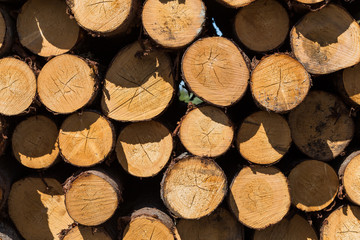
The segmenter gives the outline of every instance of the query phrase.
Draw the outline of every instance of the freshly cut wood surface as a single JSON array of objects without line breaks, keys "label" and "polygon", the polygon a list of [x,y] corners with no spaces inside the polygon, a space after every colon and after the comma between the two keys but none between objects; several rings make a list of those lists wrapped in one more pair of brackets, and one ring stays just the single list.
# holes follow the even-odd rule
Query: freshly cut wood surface
[{"label": "freshly cut wood surface", "polygon": [[317,11],[308,13],[302,20],[293,27],[290,33],[290,38],[292,49],[297,59],[302,63],[309,73],[316,74],[328,74],[354,65],[360,62],[360,29],[359,25],[345,9],[335,4],[328,4],[327,6]]},{"label": "freshly cut wood surface", "polygon": [[58,139],[59,132],[57,127],[55,123],[50,119],[44,116],[40,115],[31,117],[21,122],[15,129],[12,136],[12,150],[15,157],[21,164],[25,166],[30,168],[37,169],[47,168],[54,164],[59,154]]},{"label": "freshly cut wood surface", "polygon": [[79,225],[74,227],[65,234],[61,239],[62,240],[112,240],[112,239],[106,231],[102,228],[98,228],[88,227]]},{"label": "freshly cut wood surface", "polygon": [[356,151],[347,157],[344,161],[339,170],[339,176],[342,181],[343,186],[345,190],[346,195],[348,199],[357,205],[360,205],[360,177],[359,179],[360,173],[360,151]]},{"label": "freshly cut wood surface", "polygon": [[207,215],[214,211],[221,202],[226,194],[227,190],[227,180],[225,175],[221,168],[212,160],[198,157],[188,156],[172,163],[164,174],[161,184],[161,197],[167,207],[175,216],[187,219],[197,219]]},{"label": "freshly cut wood surface", "polygon": [[111,122],[96,112],[88,111],[80,113],[75,113],[66,118],[60,129],[59,138],[59,147],[62,155],[66,161],[76,166],[87,167],[100,163],[106,158],[113,148],[115,144],[115,134]]},{"label": "freshly cut wood surface", "polygon": [[0,239],[3,240],[21,240],[21,239],[16,231],[9,225],[3,222],[0,222]]},{"label": "freshly cut wood surface", "polygon": [[289,124],[291,131],[293,141],[300,150],[311,158],[318,160],[331,160],[340,154],[352,140],[354,132],[354,125],[353,121],[349,115],[349,111],[341,100],[337,97],[329,93],[322,91],[314,91],[309,93],[307,97],[301,105],[289,113]]},{"label": "freshly cut wood surface", "polygon": [[235,8],[243,7],[255,1],[256,0],[216,0],[218,1],[226,6],[230,7]]},{"label": "freshly cut wood surface", "polygon": [[180,48],[185,46],[194,40],[201,32],[205,19],[205,6],[202,0],[194,0],[190,1],[178,0],[147,0],[143,6],[142,17],[142,23],[147,34],[158,44],[167,48]]},{"label": "freshly cut wood surface", "polygon": [[36,80],[34,72],[30,68],[27,64],[20,60],[16,59],[12,57],[8,57],[0,59],[0,73],[1,77],[0,86],[0,114],[11,116],[12,115],[17,115],[24,112],[32,103],[36,93]]},{"label": "freshly cut wood surface", "polygon": [[126,31],[128,26],[135,16],[134,8],[136,4],[136,0],[119,0],[109,1],[87,0],[66,0],[67,3],[78,24],[85,29],[91,32],[100,34],[106,36],[117,34]]},{"label": "freshly cut wood surface", "polygon": [[95,89],[96,81],[93,69],[82,59],[74,55],[64,54],[65,55],[58,56],[50,60],[42,69],[38,77],[38,89],[37,89],[40,100],[47,108],[54,112],[64,114],[71,113],[83,107],[91,101],[95,93]]},{"label": "freshly cut wood surface", "polygon": [[213,213],[198,220],[194,220],[180,219],[177,224],[177,228],[181,239],[202,240],[202,239],[211,240],[243,240],[243,228],[230,212],[223,208],[219,208],[213,212]]},{"label": "freshly cut wood surface", "polygon": [[322,227],[320,231],[320,240],[351,240],[360,239],[360,209],[358,206],[348,205],[344,205],[331,213],[323,222]]},{"label": "freshly cut wood surface", "polygon": [[312,4],[324,2],[324,0],[295,0],[301,3],[310,4]]},{"label": "freshly cut wood surface", "polygon": [[121,121],[142,121],[151,119],[162,113],[169,104],[174,94],[174,80],[172,74],[171,61],[168,55],[161,51],[155,49],[145,56],[138,57],[137,54],[143,50],[140,44],[137,42],[123,48],[116,56],[113,60],[106,74],[103,90],[102,100],[101,104],[103,112],[110,118]]},{"label": "freshly cut wood surface", "polygon": [[340,81],[341,87],[345,94],[344,94],[346,98],[350,99],[352,103],[355,103],[356,105],[360,105],[360,85],[359,81],[360,77],[360,64],[356,64],[355,66],[348,68],[344,69],[341,76],[336,80]]},{"label": "freshly cut wood surface", "polygon": [[232,41],[222,37],[210,37],[201,39],[192,44],[186,51],[182,60],[182,72],[184,80],[194,93],[201,98],[210,103],[222,107],[229,106],[241,99],[245,92],[248,84],[249,76],[249,70],[241,51]]},{"label": "freshly cut wood surface", "polygon": [[139,122],[128,125],[121,131],[116,144],[116,150],[117,158],[122,167],[129,173],[138,177],[150,177],[155,175],[161,171],[168,161],[171,155],[173,148],[173,140],[170,131],[161,123],[154,121],[150,121],[146,122]]},{"label": "freshly cut wood surface", "polygon": [[66,5],[65,1],[59,0],[29,0],[22,7],[17,20],[17,30],[21,44],[27,48],[32,52],[43,57],[47,57],[66,53],[74,47],[79,37],[79,27],[74,20],[69,17],[66,12]]},{"label": "freshly cut wood surface", "polygon": [[215,157],[223,154],[230,148],[233,138],[234,132],[232,124],[227,115],[221,110],[212,106],[201,106],[190,111],[183,119],[180,126],[179,135],[181,142],[190,153],[203,157]]},{"label": "freshly cut wood surface", "polygon": [[77,176],[68,178],[64,186],[65,194],[65,202],[66,208],[70,216],[78,223],[87,226],[96,226],[101,224],[108,220],[114,213],[117,208],[120,201],[122,201],[121,190],[118,182],[103,172],[96,170],[81,171]]},{"label": "freshly cut wood surface", "polygon": [[264,52],[269,51],[278,47],[285,41],[290,27],[290,20],[286,10],[277,0],[258,0],[253,3],[240,9],[235,18],[235,31],[238,38],[245,46],[251,50],[258,52]]},{"label": "freshly cut wood surface", "polygon": [[302,65],[295,59],[285,54],[276,54],[278,53],[263,58],[253,71],[251,76],[250,85],[252,94],[256,102],[262,107],[268,110],[276,112],[286,112],[292,110],[302,102],[306,96],[310,88],[311,82],[310,76]]},{"label": "freshly cut wood surface", "polygon": [[272,164],[280,160],[288,151],[292,142],[290,129],[286,120],[280,115],[263,111],[259,111],[248,116],[241,125],[237,134],[236,145],[241,155],[247,160],[256,164]]},{"label": "freshly cut wood surface", "polygon": [[280,222],[287,213],[290,207],[290,198],[289,189],[286,177],[277,169],[273,167],[253,166],[245,166],[233,180],[230,186],[230,196],[229,198],[230,208],[241,223],[250,228],[259,229],[263,229],[273,224]]},{"label": "freshly cut wood surface", "polygon": [[302,217],[297,214],[290,218],[286,217],[279,223],[269,227],[262,230],[257,230],[254,235],[253,240],[311,240],[318,240],[317,234],[308,222]]},{"label": "freshly cut wood surface", "polygon": [[0,56],[4,55],[10,51],[14,40],[15,30],[15,26],[9,14],[9,10],[3,6],[0,6]]},{"label": "freshly cut wood surface", "polygon": [[339,185],[338,176],[332,167],[324,162],[313,160],[306,160],[292,169],[288,177],[292,204],[296,206],[299,209],[308,212],[319,211],[329,206],[333,201],[338,193]]},{"label": "freshly cut wood surface", "polygon": [[61,184],[56,180],[52,178],[43,178],[45,179],[28,177],[18,181],[13,184],[11,190],[8,202],[10,218],[14,223],[17,229],[26,240],[45,240],[58,239],[58,235],[63,229],[67,229],[73,222],[66,210],[64,202],[64,195]]}]

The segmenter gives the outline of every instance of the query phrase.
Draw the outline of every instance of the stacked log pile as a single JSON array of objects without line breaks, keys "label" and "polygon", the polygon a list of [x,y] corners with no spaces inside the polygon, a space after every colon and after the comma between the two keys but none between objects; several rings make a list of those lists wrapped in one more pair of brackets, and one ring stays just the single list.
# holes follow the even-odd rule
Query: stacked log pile
[{"label": "stacked log pile", "polygon": [[291,239],[332,240],[360,239],[360,103],[360,2],[350,0],[0,0],[0,239],[5,240],[139,240],[287,240]]}]

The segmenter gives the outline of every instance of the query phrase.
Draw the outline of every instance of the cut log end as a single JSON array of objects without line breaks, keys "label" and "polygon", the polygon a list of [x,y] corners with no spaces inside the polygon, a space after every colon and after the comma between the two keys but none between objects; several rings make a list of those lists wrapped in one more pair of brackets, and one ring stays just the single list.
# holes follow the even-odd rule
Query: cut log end
[{"label": "cut log end", "polygon": [[47,1],[39,0],[28,0],[23,6],[17,20],[17,30],[21,44],[35,54],[46,57],[62,54],[72,49],[75,45],[79,36],[79,28],[75,21],[68,16],[66,12],[66,5],[65,1],[59,0],[51,0]]},{"label": "cut log end", "polygon": [[0,60],[0,74],[2,77],[0,84],[1,93],[0,100],[0,113],[8,116],[21,114],[30,106],[33,101],[35,97],[36,91],[36,80],[35,75],[27,64],[17,59],[11,57],[7,57]]},{"label": "cut log end", "polygon": [[357,205],[360,205],[360,180],[358,176],[359,176],[360,172],[360,153],[359,151],[354,153],[347,157],[347,158],[344,162],[345,166],[344,167],[343,172],[339,173],[340,177],[342,178],[342,182],[346,193],[347,198]]},{"label": "cut log end", "polygon": [[324,0],[295,0],[298,2],[306,4],[315,4],[320,3],[326,1]]},{"label": "cut log end", "polygon": [[354,66],[349,68],[344,69],[342,73],[342,77],[341,77],[337,80],[341,82],[340,83],[345,94],[345,97],[351,100],[351,102],[357,104],[355,105],[360,105],[360,85],[358,80],[360,77],[360,64],[358,64]]},{"label": "cut log end", "polygon": [[238,8],[243,7],[250,4],[251,3],[255,1],[256,0],[216,0],[219,2],[228,7],[233,8]]},{"label": "cut log end", "polygon": [[80,114],[76,113],[66,118],[61,127],[59,135],[59,147],[62,155],[66,161],[76,166],[87,167],[101,163],[108,155],[114,147],[115,135],[111,122],[109,121],[99,114],[91,111],[87,111]]},{"label": "cut log end", "polygon": [[15,27],[13,21],[10,16],[9,13],[8,9],[4,8],[5,7],[0,6],[0,56],[2,56],[8,53],[11,49],[14,39],[15,31]]},{"label": "cut log end", "polygon": [[21,164],[25,166],[30,168],[37,169],[48,168],[54,163],[57,158],[59,153],[58,142],[58,130],[56,125],[53,121],[48,118],[44,116],[35,116],[27,119],[20,123],[15,129],[12,138],[12,150],[15,157]]},{"label": "cut log end", "polygon": [[49,109],[54,112],[64,114],[71,113],[83,107],[93,99],[95,92],[96,80],[93,69],[82,59],[73,55],[66,54],[64,55],[58,56],[50,60],[42,69],[38,77],[38,92],[41,102]]},{"label": "cut log end", "polygon": [[288,178],[291,198],[293,204],[299,209],[307,212],[318,211],[322,210],[330,205],[336,197],[339,187],[338,176],[332,167],[324,162],[312,160],[308,160],[299,164],[293,169],[291,171]]},{"label": "cut log end", "polygon": [[286,120],[281,116],[277,114],[260,111],[262,112],[257,112],[247,117],[241,125],[237,135],[237,146],[241,155],[247,160],[253,163],[260,164],[272,164],[280,160],[286,153],[290,147],[292,141],[291,136],[290,129]]},{"label": "cut log end", "polygon": [[258,229],[263,229],[282,220],[289,210],[291,201],[286,177],[277,169],[273,167],[251,166],[252,167],[245,166],[234,179],[230,187],[230,196],[229,200],[231,209],[241,223],[251,228]]},{"label": "cut log end", "polygon": [[276,112],[286,112],[292,110],[302,102],[306,96],[310,88],[311,82],[310,76],[302,65],[296,60],[285,54],[274,54],[267,57],[263,58],[253,71],[250,82],[252,94],[256,102],[263,108]]},{"label": "cut log end", "polygon": [[215,157],[223,154],[230,148],[233,138],[234,132],[231,121],[223,111],[213,106],[202,106],[189,112],[182,120],[179,132],[179,136],[182,143],[189,152],[195,155],[203,157]]},{"label": "cut log end", "polygon": [[290,35],[290,40],[293,51],[296,57],[305,67],[309,73],[316,74],[328,74],[357,64],[360,60],[360,38],[355,36],[360,36],[360,29],[359,25],[346,10],[339,6],[333,4],[329,4],[318,11],[308,13],[301,21],[292,28]]},{"label": "cut log end", "polygon": [[143,6],[142,21],[144,28],[151,38],[158,44],[168,48],[180,48],[185,46],[194,40],[201,32],[205,19],[205,6],[202,0],[191,0],[193,1],[177,0],[172,1],[164,0],[147,0]]},{"label": "cut log end", "polygon": [[249,70],[241,51],[232,41],[222,37],[208,37],[197,41],[188,48],[185,53],[182,60],[182,72],[185,81],[195,94],[208,102],[221,107],[229,106],[241,99],[245,92],[248,84],[249,74]]},{"label": "cut log end", "polygon": [[290,25],[290,20],[287,12],[281,4],[275,0],[258,0],[252,4],[240,9],[235,18],[235,32],[240,41],[249,49],[258,52],[266,52],[274,49],[280,46],[285,40],[289,31]]},{"label": "cut log end", "polygon": [[197,219],[207,215],[216,209],[223,199],[227,191],[227,180],[225,175],[221,168],[211,159],[205,159],[198,157],[186,157],[170,165],[168,169],[165,173],[161,185],[161,196],[165,204],[173,214],[179,217],[187,219]]},{"label": "cut log end", "polygon": [[120,51],[114,59],[106,74],[101,105],[104,113],[110,118],[121,121],[142,121],[149,120],[157,116],[163,112],[169,104],[174,94],[174,80],[172,75],[171,62],[170,58],[165,53],[155,49],[145,56],[137,56],[143,50],[140,44],[137,42],[126,47]]},{"label": "cut log end", "polygon": [[354,131],[354,125],[353,121],[349,115],[349,111],[341,100],[329,93],[322,91],[312,91],[307,97],[301,105],[289,113],[289,124],[291,131],[293,141],[300,150],[311,158],[318,160],[331,160],[340,154],[347,146],[353,137]]},{"label": "cut log end", "polygon": [[121,197],[120,187],[116,181],[103,173],[95,170],[90,170],[81,173],[75,177],[70,177],[66,182],[64,187],[65,193],[65,200],[66,208],[70,216],[78,223],[87,226],[94,226],[102,224],[112,216],[117,208]]},{"label": "cut log end", "polygon": [[106,231],[102,228],[96,228],[83,226],[79,225],[79,226],[74,227],[69,230],[65,234],[61,239],[62,240],[112,240],[112,239]]},{"label": "cut log end", "polygon": [[173,147],[173,140],[171,134],[167,128],[159,122],[153,121],[145,122],[134,123],[127,126],[121,131],[117,141],[116,150],[118,160],[122,167],[129,173],[138,177],[150,177],[155,175],[161,171],[168,161],[171,155]]}]

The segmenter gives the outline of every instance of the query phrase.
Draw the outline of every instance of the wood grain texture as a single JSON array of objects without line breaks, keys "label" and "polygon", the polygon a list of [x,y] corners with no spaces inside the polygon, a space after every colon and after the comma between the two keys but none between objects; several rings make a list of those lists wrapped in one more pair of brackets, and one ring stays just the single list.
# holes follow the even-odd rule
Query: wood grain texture
[{"label": "wood grain texture", "polygon": [[234,8],[238,8],[243,7],[255,1],[256,0],[216,0],[219,2],[228,7]]},{"label": "wood grain texture", "polygon": [[339,176],[343,186],[345,190],[346,196],[350,201],[357,205],[360,205],[360,180],[358,176],[359,176],[360,172],[360,152],[356,151],[349,155],[344,161],[341,165],[340,169],[339,170]]},{"label": "wood grain texture", "polygon": [[88,227],[79,225],[70,229],[61,239],[62,240],[112,240],[112,239],[109,235],[103,228],[99,227],[96,228],[92,227]]}]

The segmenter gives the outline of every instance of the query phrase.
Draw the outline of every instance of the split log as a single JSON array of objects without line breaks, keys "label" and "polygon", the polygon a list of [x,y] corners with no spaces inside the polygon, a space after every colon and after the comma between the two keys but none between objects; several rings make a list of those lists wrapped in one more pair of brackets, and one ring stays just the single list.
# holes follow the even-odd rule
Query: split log
[{"label": "split log", "polygon": [[236,8],[243,7],[255,1],[256,0],[216,0],[221,3],[227,7]]},{"label": "split log", "polygon": [[94,71],[84,60],[77,56],[67,54],[55,57],[45,64],[38,77],[38,94],[41,102],[52,112],[64,114],[71,113],[83,107],[90,102],[95,96],[97,83]]},{"label": "split log", "polygon": [[118,180],[99,170],[88,170],[82,172],[75,176],[67,179],[64,185],[65,197],[65,202],[66,208],[70,216],[78,223],[87,226],[95,226],[103,223],[109,219],[114,213],[122,199],[122,191],[120,183]]},{"label": "split log", "polygon": [[294,168],[291,171],[288,177],[292,204],[302,211],[309,212],[322,210],[330,205],[334,201],[339,189],[339,183],[337,174],[331,166],[323,162],[314,160],[306,160],[299,164]]},{"label": "split log", "polygon": [[286,10],[277,0],[257,0],[256,2],[240,9],[235,18],[235,33],[239,40],[250,50],[258,52],[266,52],[279,47],[284,43],[290,28],[290,20]]},{"label": "split log", "polygon": [[237,46],[231,41],[222,37],[210,37],[201,39],[192,44],[186,51],[182,60],[182,72],[184,80],[192,91],[199,97],[212,104],[222,107],[230,106],[240,100],[243,96],[247,88],[249,77],[249,69],[246,62],[247,58]]},{"label": "split log", "polygon": [[15,157],[21,164],[29,168],[38,169],[47,168],[54,164],[59,154],[58,139],[59,132],[55,123],[50,119],[44,116],[40,115],[38,116],[34,116],[27,119],[18,124],[15,129],[12,136],[12,150]]},{"label": "split log", "polygon": [[345,149],[352,139],[354,134],[354,124],[352,119],[349,115],[349,111],[341,100],[337,97],[329,93],[322,91],[314,91],[309,93],[307,97],[301,105],[289,113],[289,124],[291,131],[293,141],[300,150],[311,158],[324,161],[333,159],[341,153]]},{"label": "split log", "polygon": [[225,153],[230,148],[233,138],[234,133],[233,124],[225,113],[221,110],[212,106],[202,106],[192,110],[184,116],[181,122],[179,133],[179,137],[182,143],[189,152],[195,155],[203,157],[216,157]]},{"label": "split log", "polygon": [[173,140],[170,131],[161,123],[154,121],[150,121],[146,122],[140,122],[127,125],[120,133],[116,145],[116,150],[117,158],[122,167],[129,173],[134,176],[141,177],[149,177],[154,176],[160,172],[169,160],[173,149]]},{"label": "split log", "polygon": [[284,239],[300,240],[304,239],[309,240],[318,240],[317,234],[308,222],[302,217],[297,214],[290,218],[286,217],[280,222],[263,230],[259,230],[255,231],[254,235],[253,240],[275,240]]},{"label": "split log", "polygon": [[339,177],[342,183],[347,198],[352,202],[358,205],[360,205],[360,180],[358,177],[360,173],[360,151],[356,151],[349,155],[344,161],[341,165],[339,169]]},{"label": "split log", "polygon": [[290,207],[291,200],[290,199],[289,189],[286,177],[278,169],[273,167],[253,166],[245,166],[233,180],[230,186],[230,191],[229,204],[231,209],[240,222],[250,228],[259,229],[263,229],[273,224],[280,222],[287,213]]},{"label": "split log", "polygon": [[307,95],[311,85],[311,80],[310,76],[302,65],[295,59],[285,54],[273,54],[262,59],[252,72],[250,83],[251,91],[255,101],[262,107],[268,110],[280,113],[289,111],[293,109],[301,103]]},{"label": "split log", "polygon": [[15,229],[14,229],[9,225],[3,222],[0,222],[0,239],[3,240],[21,240],[21,239]]},{"label": "split log", "polygon": [[334,4],[328,4],[327,6],[317,11],[308,13],[302,20],[293,27],[290,33],[290,40],[293,52],[298,60],[302,63],[309,73],[316,74],[328,74],[354,65],[360,62],[360,29],[359,25],[346,10],[341,7]]},{"label": "split log", "polygon": [[71,19],[66,12],[66,3],[61,0],[28,0],[22,7],[17,20],[17,30],[21,44],[35,54],[46,57],[62,54],[67,52],[73,48],[78,41],[80,30],[75,20]]},{"label": "split log", "polygon": [[112,240],[112,239],[109,234],[105,231],[105,229],[97,227],[96,228],[92,227],[89,227],[78,225],[66,231],[66,233],[61,234],[60,240]]},{"label": "split log", "polygon": [[12,185],[8,202],[9,210],[9,214],[11,219],[22,236],[28,240],[43,240],[58,239],[58,235],[63,229],[67,229],[73,222],[66,210],[64,202],[64,195],[61,184],[56,180],[52,178],[47,178],[43,179],[39,178],[28,177],[18,181]]},{"label": "split log", "polygon": [[236,140],[236,145],[241,155],[247,160],[256,164],[273,164],[280,160],[288,151],[292,142],[290,129],[286,120],[280,115],[263,111],[262,111],[251,114],[244,120],[239,129]]},{"label": "split log", "polygon": [[359,85],[358,80],[360,77],[360,64],[356,64],[355,66],[344,69],[342,72],[336,75],[335,84],[343,98],[345,102],[349,102],[350,105],[354,105],[356,106],[360,105],[360,83]]},{"label": "split log", "polygon": [[98,113],[90,111],[86,111],[81,113],[75,113],[67,117],[61,126],[59,136],[59,146],[61,154],[66,162],[79,167],[89,167],[100,163],[106,159],[106,158],[113,149],[115,144],[115,134],[112,123]]},{"label": "split log", "polygon": [[16,59],[12,57],[8,57],[0,59],[0,74],[2,77],[0,83],[1,94],[0,97],[0,113],[7,116],[17,115],[23,113],[32,103],[36,93],[36,80],[35,75],[28,65],[20,60]]},{"label": "split log", "polygon": [[131,216],[130,222],[125,229],[123,235],[121,239],[126,240],[151,239],[162,240],[180,240],[176,227],[172,220],[168,215],[161,211],[155,208],[146,208],[148,207],[137,210]]},{"label": "split log", "polygon": [[0,6],[0,55],[1,57],[8,53],[10,51],[13,44],[15,32],[15,27],[13,21],[10,16],[9,13],[8,9],[2,6]]},{"label": "split log", "polygon": [[349,205],[345,205],[333,211],[323,222],[320,232],[320,240],[330,240],[337,239],[335,240],[359,239],[360,235],[360,222],[359,218],[360,214],[360,208],[357,206]]},{"label": "split log", "polygon": [[69,7],[75,19],[80,26],[88,31],[93,34],[98,34],[102,36],[112,36],[120,34],[126,32],[131,23],[134,19],[136,15],[137,0],[119,0],[111,1],[85,0],[66,0],[67,4]]},{"label": "split log", "polygon": [[110,118],[121,121],[142,121],[149,120],[157,116],[163,112],[169,104],[174,94],[174,80],[172,74],[171,59],[163,52],[155,49],[147,54],[141,56],[143,49],[139,43],[136,42],[122,49],[113,60],[106,74],[103,90],[102,100],[101,104],[103,112]]},{"label": "split log", "polygon": [[213,160],[190,156],[186,156],[183,158],[180,157],[171,163],[164,175],[161,184],[161,197],[166,206],[175,216],[187,219],[197,219],[207,215],[214,211],[222,201],[227,191],[227,180],[223,171]]},{"label": "split log", "polygon": [[223,208],[219,208],[213,212],[213,213],[198,220],[192,220],[180,219],[177,224],[177,228],[180,236],[183,240],[189,239],[194,240],[200,240],[204,239],[211,240],[243,240],[244,238],[243,227],[234,217],[230,212]]},{"label": "split log", "polygon": [[205,20],[205,6],[202,0],[194,0],[190,1],[180,0],[147,0],[143,6],[142,17],[142,23],[147,34],[158,44],[166,48],[180,48],[186,46],[191,42],[201,33]]}]

